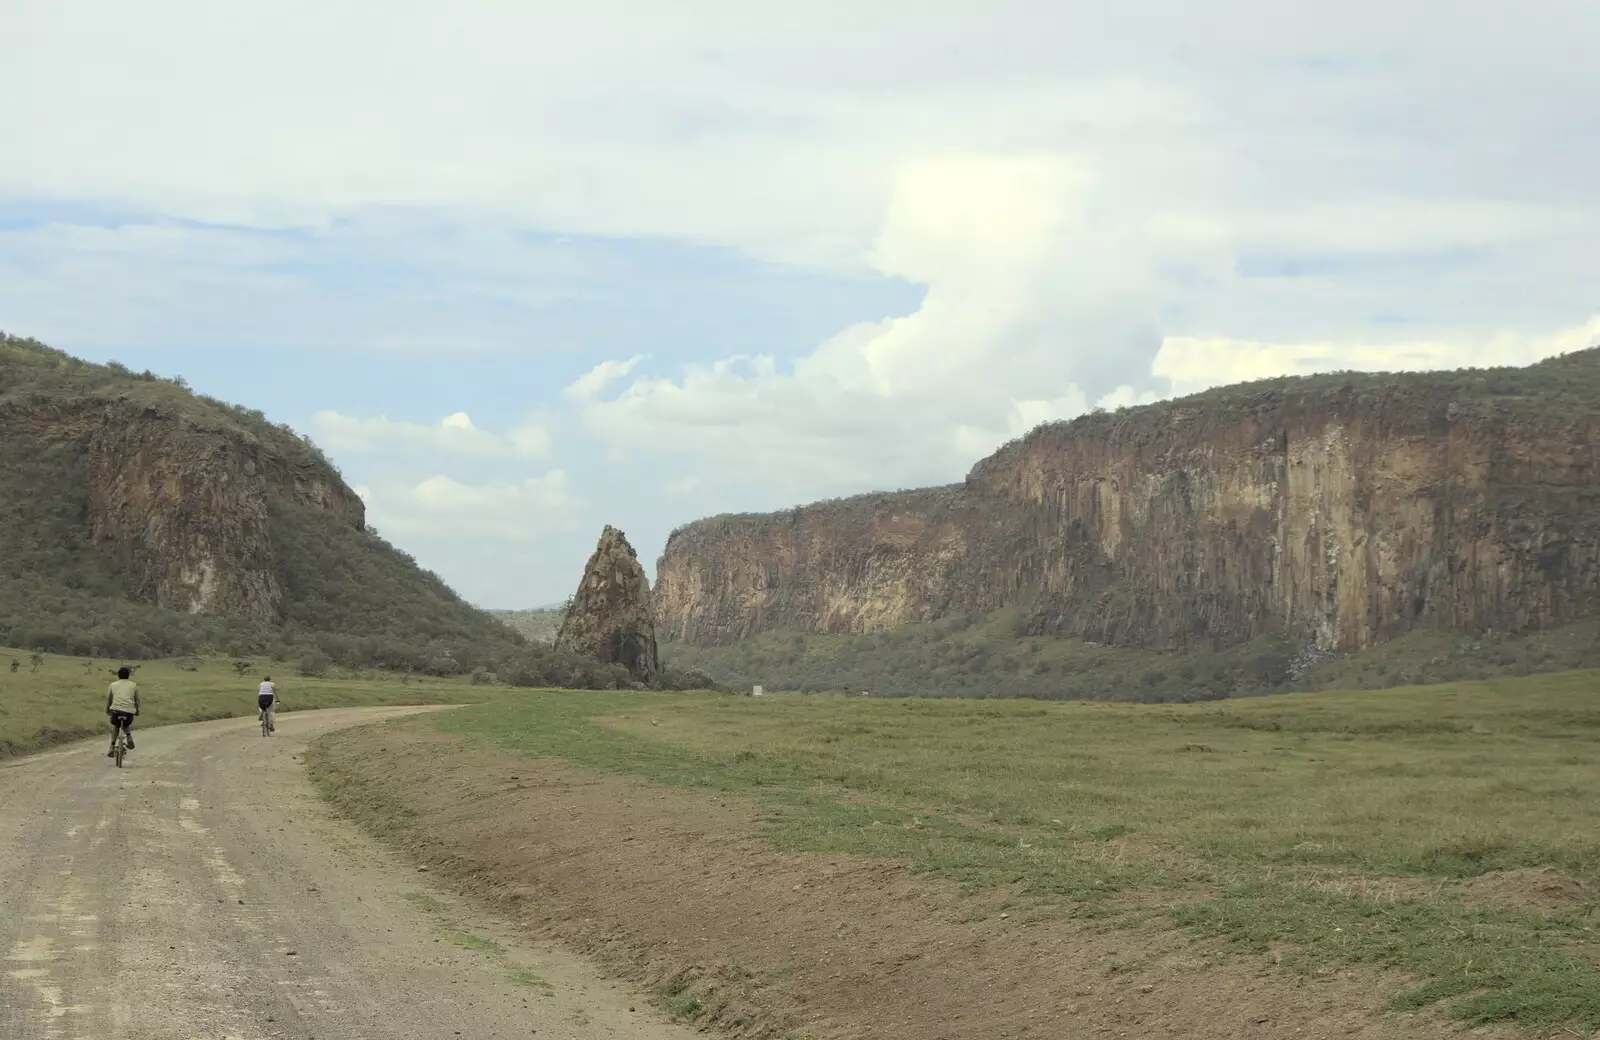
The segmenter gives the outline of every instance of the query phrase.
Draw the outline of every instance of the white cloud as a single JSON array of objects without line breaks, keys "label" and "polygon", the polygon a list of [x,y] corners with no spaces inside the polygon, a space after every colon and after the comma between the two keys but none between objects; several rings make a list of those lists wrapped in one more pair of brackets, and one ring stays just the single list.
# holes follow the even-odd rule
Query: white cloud
[{"label": "white cloud", "polygon": [[[1145,387],[1122,384],[1092,401],[1073,383],[1053,398],[1023,396],[1040,381],[1026,364],[985,374],[979,367],[947,369],[942,380],[898,379],[871,366],[882,339],[869,335],[849,344],[831,343],[784,375],[767,364],[741,372],[734,364],[693,369],[680,380],[639,379],[612,400],[592,402],[589,413],[592,428],[603,435],[730,468],[752,483],[799,496],[953,480],[971,463],[1039,424],[1082,414],[1092,407],[1113,409],[1253,379],[1339,370],[1394,371],[1521,365],[1600,344],[1599,317],[1543,337],[1504,333],[1476,340],[1369,343],[1269,343],[1219,338],[1167,337],[1151,362]],[[879,379],[852,385],[837,375],[853,369]],[[997,402],[992,390],[1004,387],[1015,395]],[[914,349],[902,359],[909,366],[919,362]]]},{"label": "white cloud", "polygon": [[[958,478],[974,458],[1037,422],[1256,374],[1344,367],[1406,367],[1538,354],[1541,333],[1588,316],[1600,275],[1600,138],[1584,133],[1600,90],[1592,3],[1540,0],[1511,14],[1503,3],[1375,0],[1319,5],[1239,0],[1225,14],[1187,0],[996,0],[993,4],[826,0],[772,11],[718,0],[560,5],[464,0],[453,5],[183,0],[13,0],[0,6],[0,205],[102,203],[160,214],[162,227],[11,227],[0,207],[0,304],[10,327],[74,342],[423,347],[443,352],[488,346],[579,358],[563,395],[590,431],[631,458],[655,452],[703,478],[680,501],[695,509],[735,477],[796,497]],[[912,281],[927,291],[919,310],[845,327],[796,358],[737,325],[734,300],[704,321],[734,329],[715,351],[642,319],[643,335],[612,336],[595,313],[653,295],[651,284],[587,266],[593,255],[550,241],[553,234],[730,246],[746,258]],[[463,419],[428,425],[327,412],[312,427],[336,451],[470,457],[498,477],[551,451],[541,423],[495,433]],[[378,498],[429,516],[428,494],[466,502],[464,491],[371,481]],[[601,304],[563,325],[549,316],[580,296]],[[641,351],[694,362],[651,372]],[[199,229],[179,217],[238,226]]]},{"label": "white cloud", "polygon": [[1396,341],[1388,343],[1267,343],[1221,338],[1171,337],[1165,340],[1152,368],[1155,374],[1171,381],[1173,394],[1182,394],[1244,381],[1287,375],[1301,375],[1342,370],[1373,371],[1408,371],[1521,366],[1600,344],[1600,314],[1583,324],[1545,336],[1505,333],[1482,339],[1457,341]]},{"label": "white cloud", "polygon": [[383,416],[365,418],[345,415],[336,411],[324,410],[313,414],[310,424],[317,440],[332,451],[361,452],[404,452],[422,448],[482,458],[547,458],[551,451],[551,437],[544,425],[531,421],[500,434],[477,427],[466,412],[456,412],[431,425],[393,420]]},{"label": "white cloud", "polygon": [[564,389],[564,393],[570,397],[589,398],[598,394],[613,382],[627,377],[646,356],[637,355],[624,361],[608,360],[600,363]]},{"label": "white cloud", "polygon": [[[509,215],[527,226],[581,233],[671,236],[727,244],[764,257],[859,266],[893,184],[883,173],[908,160],[972,153],[1142,154],[1142,172],[1121,171],[1133,192],[1265,205],[1318,198],[1340,182],[1359,192],[1374,175],[1438,175],[1433,192],[1452,195],[1491,164],[1537,165],[1539,144],[1588,147],[1567,131],[1588,108],[1597,74],[1586,55],[1596,33],[1583,4],[1543,0],[1537,17],[1511,19],[1491,0],[1463,0],[1442,20],[1434,4],[1356,0],[1327,9],[1241,0],[1221,19],[1181,0],[924,4],[827,0],[786,10],[779,30],[765,12],[709,0],[648,12],[640,4],[512,5],[483,0],[436,7],[287,0],[232,3],[226,17],[196,0],[160,0],[133,8],[113,0],[11,0],[0,27],[0,138],[14,145],[0,174],[0,196],[129,199],[187,216],[264,226],[326,227],[341,210],[368,205],[438,206]],[[1581,186],[1580,156],[1536,175]],[[35,85],[65,78],[79,89],[39,93]]]},{"label": "white cloud", "polygon": [[970,155],[908,164],[902,169],[871,255],[881,272],[926,283],[926,297],[916,313],[846,329],[788,367],[769,356],[737,356],[690,367],[677,379],[640,376],[609,396],[591,390],[592,372],[578,397],[589,429],[617,445],[643,445],[700,458],[796,496],[957,479],[975,457],[1039,421],[1082,411],[1092,385],[1111,393],[1118,373],[1147,371],[1160,340],[1140,314],[1154,282],[1141,260],[1151,241],[1110,226],[1096,209],[1104,190],[1079,163],[1058,157]]},{"label": "white cloud", "polygon": [[457,538],[484,537],[518,543],[534,542],[556,530],[570,530],[578,503],[569,489],[566,473],[554,469],[541,476],[523,480],[468,484],[439,473],[415,483],[384,483],[356,489],[368,506],[370,521],[382,534]]}]

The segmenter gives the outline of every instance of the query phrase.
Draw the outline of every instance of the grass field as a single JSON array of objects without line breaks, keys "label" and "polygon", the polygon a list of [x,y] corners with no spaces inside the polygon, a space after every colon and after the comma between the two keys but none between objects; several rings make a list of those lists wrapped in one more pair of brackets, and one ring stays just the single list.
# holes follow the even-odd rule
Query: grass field
[{"label": "grass field", "polygon": [[[409,725],[432,725],[531,755],[553,757],[662,784],[754,798],[763,805],[764,835],[779,848],[892,857],[973,891],[974,914],[995,912],[996,900],[1020,914],[1069,916],[1112,928],[1158,921],[1243,951],[1273,951],[1287,970],[1312,973],[1350,963],[1391,970],[1399,981],[1395,1007],[1441,1006],[1468,1022],[1511,1021],[1530,1026],[1600,1027],[1600,671],[1373,692],[1302,694],[1177,706],[997,701],[585,693],[495,693],[463,683],[367,678],[309,679],[272,664],[289,710],[371,704],[491,701]],[[103,733],[103,693],[116,662],[45,656],[35,672],[28,653],[0,650],[0,755]],[[136,675],[147,703],[143,726],[249,714],[260,666],[241,678],[225,660],[144,662]]]},{"label": "grass field", "polygon": [[1079,917],[1107,927],[1161,921],[1242,951],[1273,951],[1287,969],[1313,973],[1351,963],[1395,972],[1398,1008],[1440,1006],[1466,1021],[1600,1028],[1600,739],[1600,672],[1574,673],[1351,694],[1303,694],[1184,706],[936,700],[568,694],[527,695],[416,721],[538,756],[551,756],[664,784],[753,797],[763,803],[766,837],[784,849],[838,851],[903,859],[921,872],[970,886],[978,909],[1004,898],[1021,912]]},{"label": "grass field", "polygon": [[[297,676],[289,665],[255,662],[257,668],[240,677],[227,660],[198,658],[134,663],[141,692],[142,712],[136,728],[254,714],[256,686],[264,674],[272,673],[287,711],[366,705],[452,703],[484,699],[485,690],[467,685],[465,681],[402,680],[387,675],[358,679],[316,679]],[[35,672],[30,652],[0,649],[0,756],[25,753],[67,741],[110,733],[103,713],[107,687],[114,678],[113,670],[122,662],[43,655]]]}]

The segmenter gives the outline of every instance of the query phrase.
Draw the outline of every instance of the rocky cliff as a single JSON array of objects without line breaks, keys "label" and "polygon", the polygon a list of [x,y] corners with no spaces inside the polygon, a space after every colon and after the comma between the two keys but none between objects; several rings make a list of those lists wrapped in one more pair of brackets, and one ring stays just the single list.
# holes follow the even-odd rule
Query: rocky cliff
[{"label": "rocky cliff", "polygon": [[139,656],[235,647],[237,652],[323,653],[348,664],[443,672],[494,661],[523,642],[367,529],[363,504],[315,445],[259,413],[194,394],[180,381],[83,361],[35,342],[0,335],[0,643],[67,652]]},{"label": "rocky cliff", "polygon": [[1344,375],[1268,381],[1039,428],[977,464],[962,486],[857,497],[774,514],[711,518],[674,531],[659,564],[655,601],[662,637],[702,645],[725,644],[774,627],[819,632],[866,632],[958,614],[1025,605],[1031,630],[1154,649],[1233,646],[1267,632],[1287,632],[1319,648],[1359,649],[1419,626],[1464,630],[1529,630],[1557,625],[1592,612],[1600,600],[1600,355],[1592,349],[1529,368],[1380,376]]},{"label": "rocky cliff", "polygon": [[275,498],[327,514],[358,531],[364,528],[364,504],[326,463],[293,441],[276,445],[220,422],[208,422],[153,395],[110,390],[72,401],[41,399],[14,401],[0,407],[0,435],[23,434],[41,444],[66,445],[83,456],[87,473],[86,521],[94,544],[120,567],[135,595],[170,609],[263,621],[276,617],[281,601],[280,568],[269,531],[268,501]]},{"label": "rocky cliff", "polygon": [[609,664],[623,664],[634,681],[651,686],[661,677],[649,582],[629,542],[621,531],[607,524],[587,565],[555,639],[555,647]]}]

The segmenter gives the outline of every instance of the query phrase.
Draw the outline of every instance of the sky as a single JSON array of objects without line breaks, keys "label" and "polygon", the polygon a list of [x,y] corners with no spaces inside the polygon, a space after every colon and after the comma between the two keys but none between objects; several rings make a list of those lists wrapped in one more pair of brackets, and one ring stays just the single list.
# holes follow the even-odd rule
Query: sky
[{"label": "sky", "polygon": [[1193,4],[1187,0],[890,0],[810,3],[343,0],[8,0],[0,6],[0,328],[88,357],[184,377],[198,390],[259,409],[319,442],[366,501],[373,526],[482,607],[515,608],[558,602],[572,591],[603,524],[621,526],[650,568],[673,528],[712,513],[778,509],[822,498],[960,480],[976,460],[1039,423],[1269,374],[1524,364],[1600,341],[1600,5],[1584,0]]}]

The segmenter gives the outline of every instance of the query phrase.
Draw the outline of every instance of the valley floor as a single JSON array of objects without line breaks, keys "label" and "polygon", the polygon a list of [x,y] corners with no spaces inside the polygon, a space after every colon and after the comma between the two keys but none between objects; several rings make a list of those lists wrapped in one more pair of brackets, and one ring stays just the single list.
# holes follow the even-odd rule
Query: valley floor
[{"label": "valley floor", "polygon": [[1571,675],[1359,695],[1304,695],[1182,707],[594,694],[531,694],[327,738],[312,749],[312,774],[337,805],[522,924],[591,954],[621,976],[650,985],[671,1015],[743,1037],[954,1039],[1001,1036],[1447,1036],[1467,1024],[1510,1036],[1600,1027],[1599,885],[1600,675]]}]

